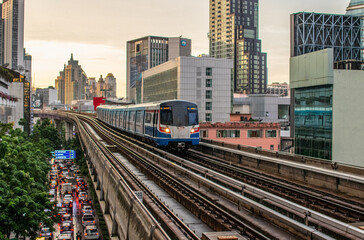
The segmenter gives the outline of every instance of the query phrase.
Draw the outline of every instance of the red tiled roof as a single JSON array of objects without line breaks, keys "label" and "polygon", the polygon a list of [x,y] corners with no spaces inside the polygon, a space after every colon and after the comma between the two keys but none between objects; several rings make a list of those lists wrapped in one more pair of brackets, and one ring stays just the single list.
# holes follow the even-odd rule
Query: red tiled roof
[{"label": "red tiled roof", "polygon": [[200,126],[200,128],[280,128],[280,124],[278,123],[270,123],[250,122],[238,122],[214,123],[204,122],[199,124]]}]

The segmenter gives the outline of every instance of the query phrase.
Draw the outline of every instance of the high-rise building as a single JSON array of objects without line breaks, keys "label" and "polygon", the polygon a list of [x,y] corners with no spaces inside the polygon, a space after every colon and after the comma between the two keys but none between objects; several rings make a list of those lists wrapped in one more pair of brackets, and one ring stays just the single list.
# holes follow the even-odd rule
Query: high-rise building
[{"label": "high-rise building", "polygon": [[4,40],[4,44],[3,63],[8,65],[7,67],[11,69],[23,71],[24,69],[24,0],[4,0],[2,6],[2,17],[4,20]]},{"label": "high-rise building", "polygon": [[116,98],[116,79],[112,73],[108,73],[108,74],[105,79],[105,83],[106,85],[107,91],[105,95],[106,98]]},{"label": "high-rise building", "polygon": [[307,12],[300,12],[291,15],[291,57],[297,56],[328,48],[334,48],[334,62],[345,60],[356,60],[361,61],[361,19],[358,17],[347,15],[327,14]]},{"label": "high-rise building", "polygon": [[191,56],[191,40],[189,39],[178,37],[172,38],[164,37],[149,36],[133,40],[127,42],[127,99],[136,103],[141,103],[141,86],[142,72],[149,69],[180,56]]},{"label": "high-rise building", "polygon": [[259,7],[258,0],[210,0],[210,21],[209,23],[210,57],[219,58],[230,58],[234,60],[234,80],[233,84],[235,93],[240,93],[261,94],[266,92],[267,84],[267,54],[261,52],[262,46],[259,37]]},{"label": "high-rise building", "polygon": [[364,63],[364,1],[362,0],[351,0],[349,5],[346,10],[347,10],[346,14],[349,15],[358,16],[362,18],[362,30],[361,28],[362,34],[361,32],[362,40],[361,38],[362,46],[362,60]]},{"label": "high-rise building", "polygon": [[[290,77],[291,97],[291,112],[290,116],[291,130],[291,135],[295,140],[295,153],[315,157],[329,159],[333,159],[333,132],[332,128],[333,110],[333,91],[335,90],[333,84],[332,72],[340,72],[331,69],[360,69],[361,59],[361,18],[356,16],[305,12],[300,12],[291,15],[291,65]],[[301,59],[301,63],[292,63],[296,59]],[[329,56],[321,59],[320,54],[328,55]],[[329,53],[321,50],[331,48]],[[322,74],[313,80],[317,73]],[[320,53],[308,55],[320,50]],[[299,64],[309,64],[306,66],[299,66]],[[312,61],[302,61],[306,58]],[[323,65],[323,61],[327,64],[330,65]],[[339,80],[340,75],[336,74]],[[302,58],[297,57],[302,55]]]},{"label": "high-rise building", "polygon": [[3,66],[4,62],[3,63],[4,59],[4,20],[2,16],[3,16],[2,13],[2,9],[3,7],[1,2],[0,5],[0,66]]},{"label": "high-rise building", "polygon": [[362,140],[364,136],[362,129],[362,120],[364,117],[364,106],[362,103],[362,89],[364,89],[364,71],[351,62],[343,69],[341,64],[333,64],[335,56],[335,52],[333,48],[330,48],[290,58],[290,85],[294,90],[294,123],[290,126],[294,125],[295,153],[302,155],[326,159],[349,165],[364,167],[362,151]]},{"label": "high-rise building", "polygon": [[86,94],[87,78],[86,74],[78,63],[78,61],[73,59],[73,55],[72,53],[69,61],[67,67],[65,64],[64,70],[60,72],[60,76],[58,76],[55,82],[56,87],[58,92],[58,97],[61,101],[62,104],[71,104],[73,100],[82,100],[86,99]]},{"label": "high-rise building", "polygon": [[63,105],[65,101],[65,92],[64,94],[65,88],[65,71],[66,65],[64,65],[64,67],[63,71],[60,71],[59,75],[55,81],[55,88],[57,89],[57,93],[58,99]]}]

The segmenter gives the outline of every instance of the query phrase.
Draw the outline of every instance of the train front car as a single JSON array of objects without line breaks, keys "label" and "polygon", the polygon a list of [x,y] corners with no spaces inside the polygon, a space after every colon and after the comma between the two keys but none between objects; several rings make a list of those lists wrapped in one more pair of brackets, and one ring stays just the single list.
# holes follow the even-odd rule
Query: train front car
[{"label": "train front car", "polygon": [[199,127],[198,112],[197,105],[193,103],[185,101],[168,101],[160,104],[160,112],[159,131],[160,135],[156,140],[157,145],[162,146],[168,146],[174,149],[181,150],[186,150],[192,145],[199,145]]}]

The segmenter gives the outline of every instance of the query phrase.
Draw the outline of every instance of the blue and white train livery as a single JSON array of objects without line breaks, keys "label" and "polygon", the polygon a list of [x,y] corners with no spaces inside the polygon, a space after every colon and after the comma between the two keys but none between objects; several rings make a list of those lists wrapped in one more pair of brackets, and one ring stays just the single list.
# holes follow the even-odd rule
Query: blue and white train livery
[{"label": "blue and white train livery", "polygon": [[199,125],[197,105],[191,102],[180,100],[171,100],[165,101],[135,105],[121,106],[113,106],[103,105],[97,107],[97,117],[102,121],[116,128],[139,137],[158,146],[168,146],[172,148],[183,149],[187,149],[190,145],[199,145]]}]

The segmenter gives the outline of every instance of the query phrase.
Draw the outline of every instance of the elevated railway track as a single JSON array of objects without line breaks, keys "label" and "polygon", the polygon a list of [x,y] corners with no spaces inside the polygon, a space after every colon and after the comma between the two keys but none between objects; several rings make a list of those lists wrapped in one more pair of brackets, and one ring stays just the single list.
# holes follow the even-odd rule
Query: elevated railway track
[{"label": "elevated railway track", "polygon": [[[177,156],[145,144],[125,135],[89,116],[81,115],[71,115],[88,134],[117,171],[121,178],[126,181],[132,191],[142,191],[146,193],[143,202],[148,211],[159,225],[162,232],[174,239],[199,239],[182,221],[178,221],[178,217],[158,198],[154,198],[137,178],[112,155],[116,152],[123,154],[145,174],[215,231],[236,230],[247,239],[287,239],[291,238],[304,239],[364,239],[364,233],[358,228],[350,225],[350,223],[363,221],[364,212],[363,204],[359,201],[349,201],[334,194],[330,196],[325,193],[285,181],[240,167],[230,160],[223,159],[200,151],[192,150],[185,156]],[[96,132],[98,137],[93,136],[92,130]]]}]

